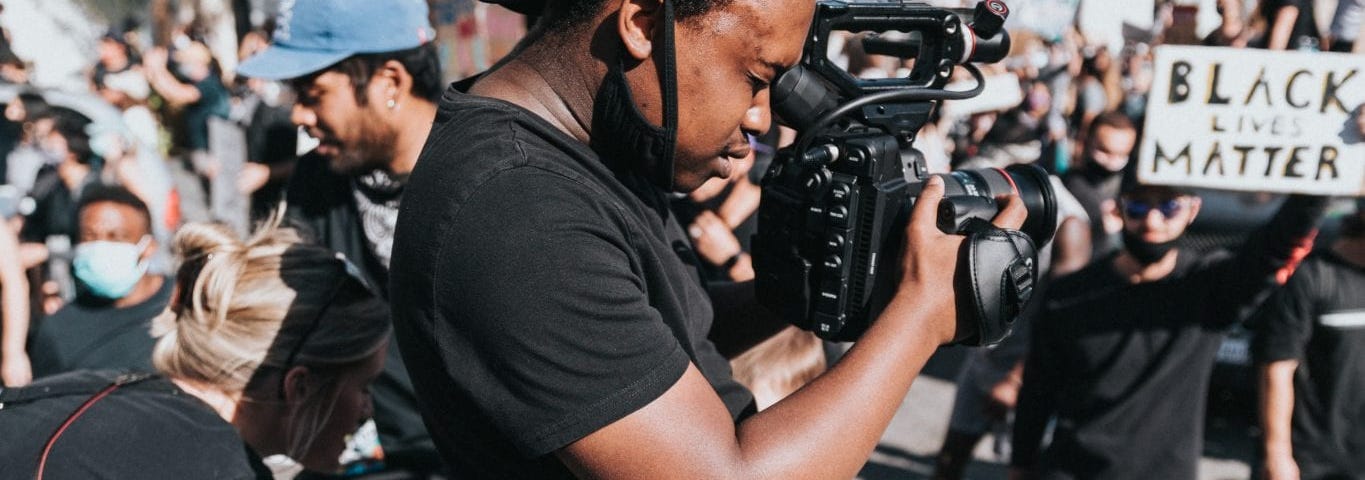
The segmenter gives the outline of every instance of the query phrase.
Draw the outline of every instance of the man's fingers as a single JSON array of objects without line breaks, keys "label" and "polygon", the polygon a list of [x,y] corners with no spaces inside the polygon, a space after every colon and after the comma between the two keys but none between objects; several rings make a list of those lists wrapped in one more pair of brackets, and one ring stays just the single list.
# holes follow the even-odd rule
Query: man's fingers
[{"label": "man's fingers", "polygon": [[1023,224],[1027,217],[1028,213],[1021,199],[1016,195],[1009,195],[997,198],[1001,205],[1001,209],[994,219],[992,223],[1000,228],[1009,229],[1019,229]]},{"label": "man's fingers", "polygon": [[717,230],[728,230],[723,221],[713,212],[709,210],[704,210],[695,218],[694,223],[708,233],[714,235],[721,232]]},{"label": "man's fingers", "polygon": [[942,179],[938,176],[930,176],[913,208],[910,225],[926,224],[928,228],[937,229],[936,225],[939,205],[944,195],[945,187]]}]

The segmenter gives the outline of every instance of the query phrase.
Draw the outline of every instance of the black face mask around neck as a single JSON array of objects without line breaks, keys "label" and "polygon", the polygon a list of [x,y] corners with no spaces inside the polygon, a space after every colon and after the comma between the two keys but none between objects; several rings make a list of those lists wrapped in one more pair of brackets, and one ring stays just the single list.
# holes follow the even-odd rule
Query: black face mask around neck
[{"label": "black face mask around neck", "polygon": [[1158,261],[1165,257],[1166,254],[1175,248],[1177,240],[1156,243],[1145,241],[1138,235],[1131,233],[1125,228],[1122,234],[1123,246],[1124,250],[1131,254],[1137,261],[1143,265],[1149,265]]},{"label": "black face mask around neck", "polygon": [[639,111],[634,102],[620,60],[610,66],[595,100],[592,127],[591,147],[614,169],[634,170],[644,175],[654,184],[667,190],[673,190],[673,161],[676,133],[651,124]]},{"label": "black face mask around neck", "polygon": [[613,168],[627,168],[641,173],[653,184],[668,191],[674,190],[674,168],[677,138],[677,96],[672,1],[664,1],[663,43],[664,50],[660,64],[660,77],[664,127],[655,126],[645,119],[634,103],[630,88],[625,78],[623,60],[609,61],[608,70],[595,99],[594,106],[591,147]]}]

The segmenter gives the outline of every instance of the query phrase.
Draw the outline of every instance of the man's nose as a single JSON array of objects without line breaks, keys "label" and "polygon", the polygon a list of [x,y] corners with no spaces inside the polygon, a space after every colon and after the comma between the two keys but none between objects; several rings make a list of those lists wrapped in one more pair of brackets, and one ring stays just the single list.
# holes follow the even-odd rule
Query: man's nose
[{"label": "man's nose", "polygon": [[1157,208],[1153,208],[1148,211],[1146,216],[1144,219],[1144,223],[1147,230],[1156,230],[1161,228],[1167,220],[1167,216]]},{"label": "man's nose", "polygon": [[295,125],[310,128],[316,126],[316,114],[312,109],[297,103],[292,107],[290,119]]}]

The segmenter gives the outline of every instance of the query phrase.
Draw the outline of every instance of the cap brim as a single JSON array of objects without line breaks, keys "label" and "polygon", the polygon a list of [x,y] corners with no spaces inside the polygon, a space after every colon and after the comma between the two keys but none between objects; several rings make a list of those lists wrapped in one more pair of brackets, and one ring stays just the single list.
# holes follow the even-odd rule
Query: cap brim
[{"label": "cap brim", "polygon": [[311,74],[334,64],[350,56],[349,52],[299,50],[273,45],[247,59],[238,66],[237,73],[243,76],[268,80],[287,80]]}]

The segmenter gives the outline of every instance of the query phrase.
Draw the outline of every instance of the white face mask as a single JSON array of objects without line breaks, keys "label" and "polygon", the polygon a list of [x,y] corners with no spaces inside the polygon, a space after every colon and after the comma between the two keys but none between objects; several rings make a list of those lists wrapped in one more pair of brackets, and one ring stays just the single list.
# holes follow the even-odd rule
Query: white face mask
[{"label": "white face mask", "polygon": [[141,258],[151,241],[151,236],[145,236],[136,244],[123,242],[103,241],[84,242],[76,246],[72,266],[74,275],[84,289],[95,296],[106,299],[119,299],[127,295],[144,275],[149,263]]}]

